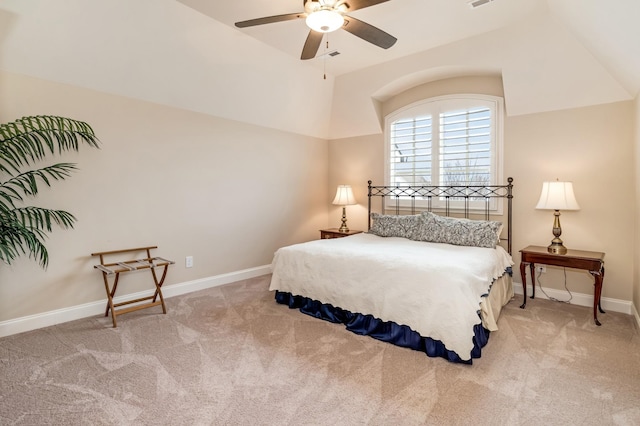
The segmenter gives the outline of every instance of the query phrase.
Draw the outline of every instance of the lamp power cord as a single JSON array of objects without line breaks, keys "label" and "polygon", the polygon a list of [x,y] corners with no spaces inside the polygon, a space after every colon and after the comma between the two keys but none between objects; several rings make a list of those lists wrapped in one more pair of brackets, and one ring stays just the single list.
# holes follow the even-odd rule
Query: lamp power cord
[{"label": "lamp power cord", "polygon": [[554,297],[549,296],[544,290],[542,286],[541,278],[542,272],[538,271],[537,273],[536,280],[538,284],[540,290],[548,299],[556,302],[565,303],[569,304],[573,297],[573,296],[567,285],[567,279],[566,268],[563,268],[564,278],[564,285],[565,289],[569,295],[569,300],[561,300]]}]

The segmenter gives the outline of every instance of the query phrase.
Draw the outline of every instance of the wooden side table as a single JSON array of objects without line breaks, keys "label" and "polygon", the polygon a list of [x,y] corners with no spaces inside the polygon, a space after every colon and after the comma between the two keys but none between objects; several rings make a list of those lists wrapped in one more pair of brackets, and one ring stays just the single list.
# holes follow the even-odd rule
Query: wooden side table
[{"label": "wooden side table", "polygon": [[342,232],[337,228],[329,228],[331,229],[326,229],[320,230],[321,238],[322,239],[326,239],[346,237],[347,236],[361,233],[364,231],[358,230],[350,230],[346,232]]},{"label": "wooden side table", "polygon": [[597,311],[604,312],[601,307],[601,297],[604,274],[604,259],[605,253],[586,251],[568,249],[566,254],[557,254],[549,253],[546,247],[536,246],[529,246],[524,249],[520,250],[521,256],[520,270],[522,278],[524,298],[523,296],[523,303],[520,307],[524,309],[526,305],[527,292],[526,285],[526,264],[529,264],[532,280],[532,292],[531,299],[535,299],[535,263],[540,264],[586,270],[594,277],[595,281],[593,312],[595,324],[599,326],[601,325],[597,317]]}]

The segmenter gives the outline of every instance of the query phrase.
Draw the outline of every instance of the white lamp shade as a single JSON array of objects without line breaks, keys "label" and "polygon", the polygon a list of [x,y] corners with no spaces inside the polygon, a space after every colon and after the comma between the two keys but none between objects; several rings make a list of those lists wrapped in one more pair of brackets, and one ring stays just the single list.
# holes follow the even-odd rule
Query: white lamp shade
[{"label": "white lamp shade", "polygon": [[572,182],[564,182],[556,181],[554,182],[544,182],[543,185],[541,194],[536,209],[563,210],[579,210],[580,208],[574,194]]},{"label": "white lamp shade", "polygon": [[308,27],[315,31],[325,33],[334,31],[342,27],[344,23],[344,19],[341,14],[333,10],[318,10],[308,15],[306,19],[306,23]]},{"label": "white lamp shade", "polygon": [[356,204],[356,202],[352,189],[350,185],[339,185],[337,189],[336,195],[332,203],[332,204],[337,205],[352,205]]}]

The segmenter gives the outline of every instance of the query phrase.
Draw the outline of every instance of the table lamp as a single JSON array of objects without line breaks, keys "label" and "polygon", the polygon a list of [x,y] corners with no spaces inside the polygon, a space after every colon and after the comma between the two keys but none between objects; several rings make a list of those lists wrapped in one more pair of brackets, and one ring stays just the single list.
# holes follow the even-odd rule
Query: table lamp
[{"label": "table lamp", "polygon": [[541,209],[554,210],[554,217],[553,232],[554,238],[548,248],[549,253],[558,254],[566,254],[567,250],[560,238],[561,233],[560,216],[560,210],[579,210],[580,208],[577,202],[574,194],[572,182],[564,182],[557,181],[553,182],[543,182],[542,191],[536,209]]},{"label": "table lamp", "polygon": [[349,232],[349,228],[347,227],[346,208],[347,205],[352,205],[356,204],[356,202],[352,189],[350,185],[339,185],[337,189],[336,195],[332,203],[333,205],[342,205],[342,223],[339,229],[339,232]]}]

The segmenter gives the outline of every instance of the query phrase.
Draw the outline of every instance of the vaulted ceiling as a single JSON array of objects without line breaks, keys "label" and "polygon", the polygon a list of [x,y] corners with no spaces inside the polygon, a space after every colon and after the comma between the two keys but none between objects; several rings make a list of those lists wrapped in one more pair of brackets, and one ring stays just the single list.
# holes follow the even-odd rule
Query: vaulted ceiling
[{"label": "vaulted ceiling", "polygon": [[[390,0],[350,13],[356,18],[372,24],[396,37],[398,41],[390,50],[382,50],[344,31],[337,31],[326,35],[330,51],[338,51],[340,55],[310,60],[312,64],[334,75],[340,75],[475,36],[529,20],[532,16],[549,13],[578,38],[587,50],[602,62],[614,76],[618,78],[628,91],[635,93],[640,87],[640,28],[637,24],[640,19],[640,2],[633,0],[619,0],[608,2],[593,0],[491,0],[477,7],[471,7],[472,0]],[[177,0],[234,29],[234,22],[267,16],[304,11],[305,0],[262,1],[258,0],[233,1]],[[240,29],[239,31],[286,53],[298,59],[309,30],[302,19]],[[324,45],[318,53],[323,54]]]},{"label": "vaulted ceiling", "polygon": [[304,0],[263,1],[181,0],[112,0],[105,2],[78,0],[0,0],[0,69],[31,76],[303,134],[325,138],[335,138],[380,132],[380,122],[375,103],[418,84],[456,75],[493,74],[502,76],[508,113],[516,115],[633,99],[640,89],[640,2],[636,0],[494,0],[474,9],[467,0],[392,0],[352,12],[351,16],[374,25],[398,38],[398,42],[386,51],[341,30],[328,35],[329,51],[340,51],[338,56],[301,61],[299,57],[308,31],[303,19],[240,29],[233,22],[261,17],[303,11]]}]

